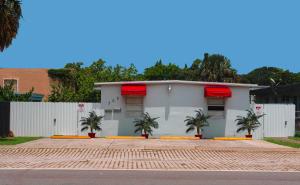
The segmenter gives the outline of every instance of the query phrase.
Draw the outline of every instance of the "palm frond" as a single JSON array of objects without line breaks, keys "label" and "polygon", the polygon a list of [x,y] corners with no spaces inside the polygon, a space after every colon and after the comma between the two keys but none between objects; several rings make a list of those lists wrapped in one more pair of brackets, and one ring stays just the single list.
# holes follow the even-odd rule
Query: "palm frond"
[{"label": "palm frond", "polygon": [[186,115],[186,119],[184,121],[186,122],[186,126],[189,128],[186,130],[187,133],[192,131],[196,129],[199,130],[203,127],[210,125],[209,124],[208,119],[211,117],[207,115],[206,116],[202,109],[200,109],[195,111],[196,113],[195,117],[187,116]]},{"label": "palm frond", "polygon": [[148,112],[144,113],[140,119],[136,119],[132,122],[136,125],[133,125],[136,127],[135,132],[135,133],[145,131],[143,132],[150,134],[151,136],[153,131],[152,128],[156,128],[155,129],[159,128],[159,126],[158,122],[156,120],[160,118],[158,117],[152,118]]},{"label": "palm frond", "polygon": [[103,118],[103,116],[98,116],[95,111],[91,111],[90,113],[89,111],[89,116],[87,117],[82,117],[80,121],[81,121],[81,125],[84,126],[81,130],[82,131],[89,129],[90,129],[92,133],[94,131],[92,130],[100,131],[103,129],[100,127],[101,123],[101,121]]},{"label": "palm frond", "polygon": [[246,112],[247,112],[247,116],[245,117],[241,116],[237,116],[237,119],[235,120],[237,123],[238,128],[237,131],[238,133],[242,131],[248,130],[249,134],[251,134],[250,131],[253,131],[259,127],[260,127],[261,123],[260,124],[259,119],[265,116],[265,114],[261,115],[256,115],[254,111],[251,109],[247,109]]},{"label": "palm frond", "polygon": [[12,41],[16,36],[19,28],[19,21],[22,16],[21,4],[21,0],[1,0],[0,3],[0,50],[1,52],[10,45],[11,45]]},{"label": "palm frond", "polygon": [[188,133],[195,130],[195,127],[191,126],[192,127],[188,127],[188,130],[187,128],[186,133]]},{"label": "palm frond", "polygon": [[87,126],[83,127],[81,130],[82,132],[89,129],[89,127]]}]

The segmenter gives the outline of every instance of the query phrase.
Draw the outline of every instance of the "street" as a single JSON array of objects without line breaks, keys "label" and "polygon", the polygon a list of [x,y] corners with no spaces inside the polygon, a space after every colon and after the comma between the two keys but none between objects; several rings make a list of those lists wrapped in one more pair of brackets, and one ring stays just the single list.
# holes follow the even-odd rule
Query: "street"
[{"label": "street", "polygon": [[106,185],[141,185],[139,184],[148,185],[156,184],[163,185],[242,185],[252,185],[256,184],[263,185],[299,185],[300,179],[300,173],[296,172],[295,173],[291,172],[199,172],[191,171],[187,172],[177,171],[128,171],[122,170],[118,171],[112,170],[108,171],[84,170],[28,170],[0,170],[0,185],[93,185],[97,184]]}]

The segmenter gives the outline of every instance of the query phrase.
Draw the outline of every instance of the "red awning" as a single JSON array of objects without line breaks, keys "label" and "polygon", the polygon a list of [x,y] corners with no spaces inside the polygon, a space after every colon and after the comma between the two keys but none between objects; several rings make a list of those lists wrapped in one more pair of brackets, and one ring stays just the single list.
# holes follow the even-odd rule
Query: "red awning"
[{"label": "red awning", "polygon": [[232,93],[230,88],[226,86],[205,86],[204,89],[204,93],[205,97],[214,97],[223,98],[227,98],[232,96]]},{"label": "red awning", "polygon": [[146,85],[144,84],[124,84],[123,86],[122,84],[121,91],[121,95],[125,96],[129,95],[130,96],[146,96]]}]

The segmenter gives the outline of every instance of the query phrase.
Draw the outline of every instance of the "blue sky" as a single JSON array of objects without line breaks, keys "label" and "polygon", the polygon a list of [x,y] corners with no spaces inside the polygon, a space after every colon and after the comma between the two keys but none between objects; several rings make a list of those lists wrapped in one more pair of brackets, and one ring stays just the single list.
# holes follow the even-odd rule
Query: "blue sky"
[{"label": "blue sky", "polygon": [[296,72],[300,72],[300,26],[299,22],[300,14],[300,1],[294,0],[176,0],[105,0],[41,0],[37,1],[31,0],[23,0],[23,16],[19,33],[12,46],[0,54],[0,67],[25,68],[56,68],[63,67],[65,63],[70,62],[82,61],[87,65],[100,58],[106,60],[109,65],[121,64],[127,66],[131,63],[135,64],[141,73],[145,67],[153,65],[158,59],[162,59],[165,63],[172,62],[182,66],[186,64],[190,65],[195,58],[203,58],[204,52],[223,54],[231,60],[233,67],[237,69],[239,73],[245,73],[262,66],[276,66]]}]

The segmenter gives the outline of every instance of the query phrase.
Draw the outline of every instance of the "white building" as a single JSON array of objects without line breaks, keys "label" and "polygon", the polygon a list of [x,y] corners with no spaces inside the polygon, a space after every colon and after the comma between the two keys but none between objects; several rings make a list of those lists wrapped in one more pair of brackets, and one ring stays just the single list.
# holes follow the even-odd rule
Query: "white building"
[{"label": "white building", "polygon": [[186,116],[194,116],[197,109],[203,109],[208,115],[212,116],[209,121],[210,127],[205,127],[202,134],[206,138],[229,136],[235,136],[236,132],[236,128],[231,125],[235,125],[236,114],[250,108],[250,98],[249,93],[250,89],[259,87],[254,84],[220,83],[210,82],[188,81],[168,80],[170,81],[144,81],[122,82],[115,82],[95,83],[95,88],[101,90],[101,105],[104,110],[105,122],[110,125],[106,127],[108,135],[136,135],[134,132],[134,125],[133,120],[141,115],[142,112],[147,112],[153,117],[158,117],[159,129],[154,129],[153,136],[170,135],[194,135],[195,133],[186,134],[186,129],[185,122]]},{"label": "white building", "polygon": [[[39,136],[48,137],[54,135],[87,135],[87,132],[81,132],[81,128],[80,121],[82,117],[87,117],[91,111],[95,111],[99,115],[105,115],[101,125],[102,131],[96,136],[139,135],[134,133],[134,119],[139,117],[143,112],[147,112],[153,117],[158,117],[159,129],[155,129],[153,134],[157,137],[163,135],[184,136],[187,128],[184,121],[187,116],[194,116],[195,110],[202,109],[208,114],[212,116],[209,121],[210,126],[205,128],[202,134],[206,138],[220,137],[224,136],[229,137],[235,136],[239,137],[244,136],[246,132],[240,133],[236,133],[237,127],[235,121],[238,115],[242,116],[246,115],[246,109],[252,108],[256,114],[265,114],[264,118],[260,118],[261,126],[253,132],[254,139],[262,139],[265,137],[286,137],[295,135],[295,104],[250,104],[249,91],[252,88],[257,88],[257,85],[247,84],[218,83],[183,81],[173,81],[155,81],[121,82],[95,83],[96,89],[101,89],[101,94],[102,102],[94,103],[83,103],[59,102],[55,103],[47,102],[12,102],[5,108],[0,109],[0,114],[6,115],[6,123],[9,119],[10,130],[12,130],[16,136]],[[190,133],[187,135],[193,135],[196,133]]]}]

